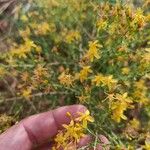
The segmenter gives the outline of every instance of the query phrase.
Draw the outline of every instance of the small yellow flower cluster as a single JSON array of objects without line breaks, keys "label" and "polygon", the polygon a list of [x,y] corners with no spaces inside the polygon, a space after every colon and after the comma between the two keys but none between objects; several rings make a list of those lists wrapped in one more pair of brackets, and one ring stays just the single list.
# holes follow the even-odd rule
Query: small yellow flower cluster
[{"label": "small yellow flower cluster", "polygon": [[0,66],[0,78],[4,76],[7,71],[6,70],[4,67]]},{"label": "small yellow flower cluster", "polygon": [[138,8],[135,13],[133,17],[133,21],[131,23],[132,28],[133,27],[137,24],[140,28],[144,27],[146,22],[146,18],[143,13],[143,10],[140,8]]},{"label": "small yellow flower cluster", "polygon": [[49,76],[48,71],[48,69],[42,65],[40,64],[38,64],[34,70],[33,73],[34,71],[34,79],[39,80],[43,77],[48,77]]},{"label": "small yellow flower cluster", "polygon": [[90,66],[85,66],[81,68],[83,69],[81,70],[80,70],[79,74],[75,75],[78,76],[76,77],[80,79],[80,82],[82,82],[87,79],[88,75],[93,72],[94,71],[92,71]]},{"label": "small yellow flower cluster", "polygon": [[88,122],[94,122],[94,121],[93,117],[90,116],[90,112],[88,110],[84,113],[78,112],[79,117],[78,117],[75,119],[73,119],[73,118],[69,112],[67,114],[71,119],[70,124],[68,125],[64,124],[63,126],[64,130],[59,131],[54,140],[55,143],[52,149],[55,150],[57,150],[61,148],[65,150],[71,149],[71,147],[76,147],[73,149],[76,149],[77,145],[81,138],[85,136],[85,133],[84,135],[86,128],[87,130],[87,126]]},{"label": "small yellow flower cluster", "polygon": [[29,100],[32,92],[31,88],[28,87],[27,89],[23,89],[22,92],[21,96],[22,94],[22,98],[23,97],[27,100]]},{"label": "small yellow flower cluster", "polygon": [[[98,41],[93,41],[95,42],[90,41],[92,42],[89,42],[89,49],[85,55],[84,54],[84,58],[85,58],[89,61],[93,62],[94,58],[98,59],[100,58],[99,49],[101,46],[102,45],[98,44]],[[81,68],[80,72],[75,74],[75,79],[79,79],[81,83],[87,79],[89,74],[94,72],[92,71],[91,66],[87,65],[82,65],[82,70]],[[61,84],[68,85],[66,86],[72,85],[72,77],[69,73],[69,75],[65,75],[65,73],[63,73],[58,77],[60,78],[58,78]]]},{"label": "small yellow flower cluster", "polygon": [[11,127],[12,123],[16,122],[15,121],[15,119],[11,116],[9,116],[5,114],[1,114],[0,117],[0,133],[4,132],[4,131],[10,127]]},{"label": "small yellow flower cluster", "polygon": [[[17,87],[20,91],[20,93],[17,93],[22,96],[26,99],[30,99],[30,97],[33,91],[36,91],[40,86],[41,91],[42,90],[42,86],[44,87],[46,86],[47,87],[49,83],[48,79],[50,76],[48,72],[47,68],[40,64],[38,64],[33,71],[33,73],[26,72],[26,71],[24,72],[20,75],[22,83],[21,81],[20,85],[19,83]],[[47,90],[45,88],[43,89]]]},{"label": "small yellow flower cluster", "polygon": [[147,96],[147,90],[148,90],[146,86],[145,85],[145,81],[142,79],[138,80],[140,81],[135,82],[134,87],[133,98],[134,96],[134,101],[139,103],[141,106],[142,104],[147,105],[149,102],[149,100]]},{"label": "small yellow flower cluster", "polygon": [[149,20],[149,15],[145,15],[142,7],[140,8],[136,8],[130,3],[122,5],[120,1],[118,0],[114,6],[113,6],[108,2],[106,2],[100,5],[100,7],[98,7],[97,11],[99,15],[98,19],[97,24],[98,31],[105,30],[108,34],[112,35],[110,40],[108,36],[107,42],[110,44],[109,42],[113,40],[111,39],[116,39],[118,37],[117,35],[121,36],[122,35],[126,35],[124,36],[128,39],[133,39],[135,34],[134,31],[143,30],[146,25],[148,24]]},{"label": "small yellow flower cluster", "polygon": [[85,55],[86,58],[92,62],[94,61],[94,58],[99,59],[101,57],[100,54],[100,48],[103,46],[99,44],[97,40],[96,41],[92,42],[94,41],[90,41],[89,44],[89,49]]},{"label": "small yellow flower cluster", "polygon": [[110,108],[112,111],[112,119],[119,123],[121,120],[122,119],[127,120],[127,118],[124,114],[124,113],[128,108],[132,108],[133,107],[132,105],[133,101],[129,98],[127,93],[123,93],[125,94],[119,94],[111,95],[113,94],[108,95],[108,99],[110,100]]},{"label": "small yellow flower cluster", "polygon": [[128,75],[130,71],[130,68],[128,67],[123,67],[122,70],[122,74],[124,75]]},{"label": "small yellow flower cluster", "polygon": [[112,75],[106,76],[105,76],[101,74],[98,74],[100,75],[96,75],[93,79],[92,82],[96,84],[96,86],[107,86],[109,89],[110,90],[115,88],[117,83],[117,80],[112,78],[114,77]]},{"label": "small yellow flower cluster", "polygon": [[129,122],[130,126],[135,129],[139,129],[140,127],[140,121],[135,118]]},{"label": "small yellow flower cluster", "polygon": [[145,145],[143,146],[144,150],[150,150],[150,142],[145,142]]},{"label": "small yellow flower cluster", "polygon": [[[145,48],[145,52],[142,56],[141,60],[140,61],[141,64],[140,69],[141,71],[149,69],[150,63],[150,48]],[[147,43],[149,47],[150,44]]]},{"label": "small yellow flower cluster", "polygon": [[56,29],[55,24],[51,23],[44,22],[40,24],[34,23],[36,24],[31,24],[31,26],[34,30],[34,33],[37,35],[42,35],[40,36],[48,34],[50,32],[55,32]]},{"label": "small yellow flower cluster", "polygon": [[34,32],[38,35],[44,35],[51,30],[50,29],[50,28],[48,23],[44,22],[43,23],[36,26],[36,32]]},{"label": "small yellow flower cluster", "polygon": [[81,38],[81,36],[79,32],[77,31],[72,31],[74,30],[70,31],[69,31],[66,36],[66,39],[65,39],[67,43],[71,44],[71,43],[75,41],[79,41]]},{"label": "small yellow flower cluster", "polygon": [[84,103],[88,101],[90,97],[91,96],[85,95],[82,94],[81,96],[77,96],[77,98],[78,98],[80,103]]},{"label": "small yellow flower cluster", "polygon": [[34,43],[34,42],[27,38],[23,39],[25,40],[25,43],[19,46],[16,46],[11,49],[11,56],[15,56],[19,58],[27,58],[27,54],[31,52],[32,50],[33,49],[38,52],[42,51],[41,50],[41,48]]},{"label": "small yellow flower cluster", "polygon": [[[18,28],[18,33],[9,40],[8,44],[3,44],[10,46],[10,51],[6,52],[5,56],[0,55],[0,62],[3,64],[0,67],[0,77],[11,74],[17,81],[14,86],[7,89],[6,94],[2,92],[1,97],[7,98],[11,91],[26,99],[30,99],[34,100],[34,95],[45,95],[47,101],[52,93],[57,94],[53,98],[56,103],[54,103],[55,107],[58,103],[69,104],[75,104],[79,102],[86,105],[93,111],[97,121],[94,125],[98,131],[105,130],[110,134],[109,130],[113,130],[116,126],[115,122],[120,123],[121,129],[127,135],[121,135],[135,140],[139,145],[138,135],[146,133],[149,125],[147,119],[150,115],[149,106],[149,100],[150,78],[149,74],[150,66],[150,46],[149,27],[150,17],[148,7],[150,3],[149,0],[141,0],[135,7],[132,1],[125,1],[117,0],[112,3],[109,1],[101,0],[101,2],[94,0],[90,2],[86,0],[36,0],[29,10],[18,15],[20,19],[16,24]],[[59,132],[55,139],[56,145],[55,149],[63,148],[70,149],[75,149],[77,141],[84,135],[84,130],[87,126],[87,121],[90,121],[88,111],[85,116],[82,113],[78,119],[71,119],[70,125],[64,125],[64,130]],[[148,143],[145,143],[145,149],[149,149]],[[16,98],[15,94],[8,97]],[[139,130],[142,124],[143,131]],[[120,142],[119,139],[113,143]],[[122,150],[126,148],[121,145]],[[130,108],[135,108],[131,111],[129,111]],[[58,102],[58,97],[62,97]],[[139,110],[142,115],[138,115]],[[113,126],[108,126],[110,122]],[[102,125],[105,120],[105,126]],[[145,117],[145,120],[140,116]],[[131,113],[133,111],[138,113]],[[127,132],[125,131],[128,126]],[[132,114],[132,120],[130,120]],[[58,95],[63,94],[63,96]]]},{"label": "small yellow flower cluster", "polygon": [[35,35],[40,36],[48,34],[48,33],[56,31],[56,28],[54,23],[42,22],[43,23],[30,22],[32,23],[28,23],[28,25],[24,30],[20,30],[19,32],[21,37],[26,38],[30,36],[32,34],[31,31],[33,31]]},{"label": "small yellow flower cluster", "polygon": [[26,15],[22,15],[20,19],[24,22],[27,22],[28,21],[28,17]]},{"label": "small yellow flower cluster", "polygon": [[59,75],[58,79],[60,83],[60,84],[65,85],[68,87],[73,85],[73,82],[74,80],[72,75],[64,71],[65,72],[62,72],[60,76]]},{"label": "small yellow flower cluster", "polygon": [[97,23],[98,31],[103,30],[105,30],[107,28],[108,24],[108,22],[102,19],[100,19],[100,21],[99,19]]}]

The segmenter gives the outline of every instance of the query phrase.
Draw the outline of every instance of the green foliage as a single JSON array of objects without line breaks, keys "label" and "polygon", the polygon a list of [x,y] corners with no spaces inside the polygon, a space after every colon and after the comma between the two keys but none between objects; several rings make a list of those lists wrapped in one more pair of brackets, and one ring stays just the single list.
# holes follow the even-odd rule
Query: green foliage
[{"label": "green foliage", "polygon": [[[149,84],[150,80],[150,30],[149,2],[143,0],[139,4],[123,1],[109,1],[105,2],[96,0],[92,1],[82,0],[47,0],[43,1],[34,1],[30,3],[30,9],[26,11],[24,10],[20,12],[19,17],[15,24],[18,31],[14,35],[11,39],[8,39],[11,44],[10,50],[2,55],[1,59],[3,63],[0,67],[0,74],[2,78],[9,76],[17,81],[16,85],[11,89],[11,98],[29,101],[34,108],[32,101],[42,96],[49,100],[52,108],[61,105],[76,104],[80,103],[86,105],[94,117],[95,121],[90,129],[94,133],[98,133],[105,134],[111,142],[112,149],[120,149],[124,147],[128,149],[134,149],[138,147],[145,147],[139,143],[141,139],[145,142],[148,137],[149,116],[150,94],[149,96],[150,86]],[[2,94],[5,99],[7,94]]]}]

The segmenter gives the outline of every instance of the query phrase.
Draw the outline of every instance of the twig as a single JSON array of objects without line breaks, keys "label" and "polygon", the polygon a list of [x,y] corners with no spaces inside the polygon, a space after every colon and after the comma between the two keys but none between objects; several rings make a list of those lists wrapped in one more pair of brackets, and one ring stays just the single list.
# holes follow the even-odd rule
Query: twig
[{"label": "twig", "polygon": [[33,102],[29,100],[28,102],[36,113],[40,113],[39,112],[36,108],[36,107]]},{"label": "twig", "polygon": [[[39,93],[31,95],[30,94],[30,98],[39,97],[41,97],[47,95],[54,95],[59,94],[61,95],[65,94],[69,94],[66,92],[56,92],[44,93],[40,92],[42,93]],[[3,101],[9,102],[7,101],[21,100],[25,98],[21,96],[20,97],[16,97],[4,99],[5,100],[0,100],[0,103],[5,102]]]},{"label": "twig", "polygon": [[[36,66],[31,64],[27,64],[19,65],[21,64],[17,65],[6,65],[2,64],[0,65],[6,68],[10,68],[15,67],[13,68],[20,67],[25,67],[32,68]],[[60,62],[62,63],[58,62],[51,62],[53,63],[48,63],[47,66],[55,66],[65,64],[70,64],[70,65],[75,63]]]},{"label": "twig", "polygon": [[98,139],[98,134],[96,132],[96,136],[94,144],[94,150],[96,150]]}]

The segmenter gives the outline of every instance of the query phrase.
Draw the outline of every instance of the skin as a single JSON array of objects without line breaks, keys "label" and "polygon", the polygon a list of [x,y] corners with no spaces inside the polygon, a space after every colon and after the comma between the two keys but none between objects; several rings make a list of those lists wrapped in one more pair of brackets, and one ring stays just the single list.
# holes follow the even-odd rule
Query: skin
[{"label": "skin", "polygon": [[[67,124],[71,121],[70,120],[66,115],[67,112],[70,112],[75,119],[77,112],[85,112],[86,110],[85,106],[79,105],[74,105],[70,106],[66,106],[47,112],[31,116],[23,120],[17,124],[13,126],[5,132],[0,135],[0,150],[30,150],[34,149],[39,150],[47,150],[51,149],[52,143],[51,141],[50,143],[50,139],[52,139],[62,127],[62,124]],[[90,142],[91,138],[88,136],[84,137],[86,138],[80,140],[79,146],[81,146],[85,145]]]}]

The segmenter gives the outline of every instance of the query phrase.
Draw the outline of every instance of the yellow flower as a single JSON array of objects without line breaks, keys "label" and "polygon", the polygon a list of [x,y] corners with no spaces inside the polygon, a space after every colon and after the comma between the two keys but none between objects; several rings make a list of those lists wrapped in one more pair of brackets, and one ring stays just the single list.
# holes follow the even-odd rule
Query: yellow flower
[{"label": "yellow flower", "polygon": [[87,52],[86,56],[92,63],[94,59],[94,58],[99,59],[100,57],[100,53],[99,49],[102,47],[98,42],[97,40],[93,42],[91,40],[89,43],[89,50]]},{"label": "yellow flower", "polygon": [[134,85],[137,89],[141,90],[145,89],[143,90],[147,90],[147,87],[145,85],[145,81],[142,79],[138,80],[140,81],[135,82],[135,85]]},{"label": "yellow flower", "polygon": [[66,124],[62,125],[64,128],[63,130],[58,133],[54,139],[55,143],[53,147],[53,150],[63,148],[61,149],[67,150],[76,149],[77,145],[81,138],[85,136],[84,132],[87,127],[87,122],[92,122],[95,120],[90,116],[90,112],[88,110],[84,113],[80,113],[82,112],[77,113],[80,115],[78,118],[74,119],[73,118],[70,112],[67,112],[67,117],[68,115],[71,120],[70,122],[67,126]]},{"label": "yellow flower", "polygon": [[27,38],[25,38],[24,41],[25,41],[24,44],[23,44],[19,46],[17,48],[15,44],[15,47],[12,49],[11,50],[10,54],[13,56],[15,56],[19,58],[27,58],[27,54],[31,52],[32,48],[36,48],[35,49],[37,48],[37,44],[36,46],[35,43],[31,40]]},{"label": "yellow flower", "polygon": [[132,22],[131,21],[131,26],[134,27],[134,24],[138,24],[140,28],[141,27],[145,26],[146,22],[146,16],[144,16],[143,11],[141,8],[138,8],[135,13],[134,16],[134,18]]},{"label": "yellow flower", "polygon": [[143,62],[147,61],[145,62],[150,62],[150,53],[145,53],[142,57],[141,63],[143,60]]},{"label": "yellow flower", "polygon": [[37,25],[35,29],[35,34],[42,35],[48,34],[46,33],[50,31],[50,27],[48,23],[47,22],[43,22],[43,23]]},{"label": "yellow flower", "polygon": [[28,21],[28,17],[26,15],[22,15],[20,19],[24,22],[27,22]]},{"label": "yellow flower", "polygon": [[97,22],[98,31],[101,30],[105,30],[107,28],[108,22],[101,19]]},{"label": "yellow flower", "polygon": [[114,77],[111,75],[108,76],[106,76],[103,81],[103,85],[106,86],[108,86],[109,89],[111,89],[115,87],[117,82],[117,80],[112,78]]},{"label": "yellow flower", "polygon": [[27,72],[25,72],[21,74],[21,80],[25,82],[27,82],[29,79],[29,73]]},{"label": "yellow flower", "polygon": [[85,103],[89,98],[89,96],[86,96],[82,94],[81,96],[78,96],[78,98],[80,102],[81,103]]},{"label": "yellow flower", "polygon": [[[116,23],[115,22],[111,23],[111,25],[109,26],[108,33],[111,35],[115,34],[116,31],[117,31],[117,28],[118,28],[118,24]],[[109,45],[110,43],[108,43],[109,41],[107,42]],[[111,40],[110,40],[111,41]]]},{"label": "yellow flower", "polygon": [[112,105],[113,109],[112,107],[113,112],[111,118],[112,116],[112,119],[116,121],[118,123],[120,123],[121,119],[126,120],[127,120],[127,117],[123,114],[125,110],[123,109],[126,108],[126,105],[124,105],[126,103],[123,103],[123,105],[120,105],[119,103],[117,104],[115,103],[113,107]]},{"label": "yellow flower", "polygon": [[31,95],[32,91],[29,87],[28,89],[24,89],[22,92],[22,96],[26,99],[29,99]]},{"label": "yellow flower", "polygon": [[134,100],[134,101],[140,103],[138,104],[142,104],[147,105],[149,101],[149,98],[147,96],[147,91],[148,89],[146,85],[145,84],[145,80],[141,79],[140,80],[134,83],[134,88],[135,86],[133,94]]},{"label": "yellow flower", "polygon": [[145,142],[145,145],[143,146],[144,150],[150,150],[150,142]]},{"label": "yellow flower", "polygon": [[130,68],[129,67],[126,67],[122,68],[122,74],[127,75],[129,74],[130,70]]},{"label": "yellow flower", "polygon": [[71,43],[75,41],[76,40],[80,40],[81,38],[81,36],[79,32],[77,31],[70,31],[67,35],[66,37],[66,41],[67,43]]},{"label": "yellow flower", "polygon": [[98,86],[106,86],[110,89],[114,88],[116,86],[117,80],[112,78],[114,77],[112,75],[106,76],[105,76],[101,74],[98,75],[97,74],[94,78],[93,80],[92,78],[92,83],[95,83],[97,87]]},{"label": "yellow flower", "polygon": [[40,80],[42,77],[48,77],[49,73],[48,75],[48,69],[43,66],[40,64],[38,64],[36,68],[33,70],[34,74],[34,79]]},{"label": "yellow flower", "polygon": [[94,83],[95,81],[96,86],[100,86],[100,85],[103,81],[103,75],[101,74],[97,75],[96,75],[92,81]]},{"label": "yellow flower", "polygon": [[128,97],[128,93],[120,94],[117,93],[115,97],[115,99],[116,99],[121,102],[132,103],[133,101]]},{"label": "yellow flower", "polygon": [[117,94],[113,96],[113,100],[112,98],[110,102],[110,107],[112,111],[112,116],[111,116],[113,120],[115,120],[118,124],[121,120],[122,119],[126,120],[128,118],[124,115],[124,111],[125,111],[129,108],[133,108],[132,103],[134,102],[128,97],[127,93],[123,93],[125,94]]},{"label": "yellow flower", "polygon": [[4,76],[6,72],[6,69],[4,67],[0,66],[0,77]]},{"label": "yellow flower", "polygon": [[80,115],[76,120],[82,122],[82,124],[83,128],[87,128],[87,123],[90,122],[94,122],[94,118],[90,116],[90,113],[87,109],[85,113],[79,112],[79,116]]},{"label": "yellow flower", "polygon": [[73,78],[72,75],[68,74],[67,74],[64,72],[62,72],[60,76],[58,78],[59,82],[63,85],[70,86],[72,86],[73,82]]},{"label": "yellow flower", "polygon": [[135,117],[134,119],[129,122],[130,126],[135,129],[139,129],[140,125],[139,119],[138,121]]},{"label": "yellow flower", "polygon": [[115,98],[115,94],[113,93],[111,94],[106,94],[108,95],[107,98],[111,103]]},{"label": "yellow flower", "polygon": [[84,66],[80,72],[79,74],[79,78],[81,82],[82,82],[87,79],[89,73],[92,73],[91,67],[89,66]]},{"label": "yellow flower", "polygon": [[75,123],[72,119],[69,125],[64,124],[63,126],[66,130],[66,133],[64,134],[65,138],[71,137],[69,138],[73,139],[78,142],[84,135],[83,133],[83,129],[81,125],[79,123]]},{"label": "yellow flower", "polygon": [[56,136],[54,140],[57,144],[57,149],[61,147],[66,147],[67,145],[67,140],[63,133],[64,132],[59,132]]}]

